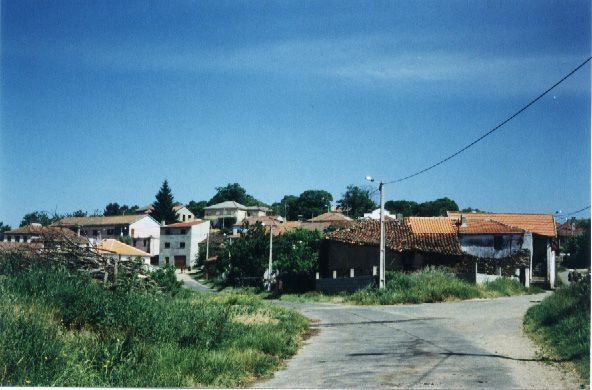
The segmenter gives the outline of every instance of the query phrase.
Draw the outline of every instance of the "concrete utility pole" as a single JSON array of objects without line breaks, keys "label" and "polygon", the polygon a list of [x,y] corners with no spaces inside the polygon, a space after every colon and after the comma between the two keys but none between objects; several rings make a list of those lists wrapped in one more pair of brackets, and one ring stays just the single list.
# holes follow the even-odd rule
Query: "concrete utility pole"
[{"label": "concrete utility pole", "polygon": [[381,181],[379,185],[380,197],[380,254],[379,261],[380,267],[379,284],[379,288],[381,289],[385,288],[385,234],[384,217],[385,213],[384,204],[384,183]]},{"label": "concrete utility pole", "polygon": [[[379,183],[380,199],[380,233],[379,256],[379,288],[381,289],[385,288],[385,233],[384,218],[385,214],[384,203],[384,184],[382,181]],[[374,178],[367,175],[365,179],[371,182],[374,182]]]},{"label": "concrete utility pole", "polygon": [[268,291],[271,291],[272,271],[272,254],[273,236],[272,231],[273,225],[270,225],[270,247],[269,254],[268,273],[268,277],[269,281],[268,286]]}]

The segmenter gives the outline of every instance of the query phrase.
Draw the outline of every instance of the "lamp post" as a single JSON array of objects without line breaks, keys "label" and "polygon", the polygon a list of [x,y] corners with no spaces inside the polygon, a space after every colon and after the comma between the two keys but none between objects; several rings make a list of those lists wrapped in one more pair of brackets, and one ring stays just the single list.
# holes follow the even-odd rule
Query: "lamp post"
[{"label": "lamp post", "polygon": [[[268,282],[267,291],[271,291],[272,273],[272,254],[273,236],[272,232],[273,224],[269,224],[270,232],[270,246],[269,253],[268,272],[267,270],[268,278]],[[265,223],[261,225],[265,226]]]},{"label": "lamp post", "polygon": [[[380,225],[379,264],[379,288],[381,289],[385,288],[385,236],[384,217],[385,213],[384,204],[384,184],[382,181],[379,183],[380,199]],[[365,179],[371,182],[374,182],[374,178],[367,175]]]}]

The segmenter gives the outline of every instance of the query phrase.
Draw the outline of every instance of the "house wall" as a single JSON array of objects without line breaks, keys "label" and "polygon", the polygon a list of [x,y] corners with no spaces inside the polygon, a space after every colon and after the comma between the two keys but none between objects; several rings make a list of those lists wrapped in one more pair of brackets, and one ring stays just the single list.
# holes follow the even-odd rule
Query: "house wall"
[{"label": "house wall", "polygon": [[[372,275],[374,266],[379,267],[379,250],[378,246],[355,245],[328,240],[324,242],[325,248],[323,248],[321,256],[323,257],[320,262],[320,268],[321,277],[327,278],[332,276],[332,272],[336,269],[338,277],[345,276],[349,276],[350,269],[355,269],[355,275]],[[385,266],[386,270],[397,270],[402,268],[402,254],[388,249],[385,250]]]},{"label": "house wall", "polygon": [[460,235],[459,239],[462,251],[470,255],[481,258],[502,258],[507,257],[520,250],[523,249],[524,242],[523,235],[519,234],[512,235],[508,234],[504,235],[498,235],[501,245],[496,249],[494,244],[496,235],[488,234],[490,235]]},{"label": "house wall", "polygon": [[204,210],[204,219],[211,220],[215,220],[223,218],[236,218],[237,222],[238,223],[242,222],[247,216],[247,210],[231,209],[215,209],[213,210]]},{"label": "house wall", "polygon": [[[173,228],[161,227],[160,253],[159,256],[159,266],[174,265],[174,256],[185,256],[185,267],[194,267],[197,261],[197,256],[199,253],[199,243],[203,242],[206,240],[210,225],[209,221],[188,227],[182,228]],[[181,243],[185,244],[185,248],[181,248]],[[181,230],[185,230],[185,234],[181,234]],[[165,234],[168,229],[171,234]],[[170,247],[166,248],[167,242]]]},{"label": "house wall", "polygon": [[193,221],[195,220],[195,216],[187,207],[183,207],[176,211],[176,214],[179,222],[188,222]]},{"label": "house wall", "polygon": [[[133,241],[135,238],[135,247],[149,253],[154,256],[159,254],[160,246],[160,224],[151,217],[147,216],[129,225],[129,234]],[[144,247],[144,238],[149,240],[148,247]]]}]

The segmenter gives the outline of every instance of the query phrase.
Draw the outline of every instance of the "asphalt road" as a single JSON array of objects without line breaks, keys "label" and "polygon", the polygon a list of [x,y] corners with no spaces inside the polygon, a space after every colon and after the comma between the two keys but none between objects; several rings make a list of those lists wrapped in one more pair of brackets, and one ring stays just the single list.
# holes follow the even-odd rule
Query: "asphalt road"
[{"label": "asphalt road", "polygon": [[307,340],[299,353],[288,362],[286,368],[276,373],[271,380],[254,385],[261,388],[535,388],[579,388],[579,382],[574,375],[560,371],[554,362],[544,361],[537,356],[535,345],[522,333],[522,319],[527,308],[543,298],[544,294],[539,295],[445,303],[395,306],[360,306],[321,304],[282,304],[296,309],[315,321],[313,328],[319,329],[319,334]]}]

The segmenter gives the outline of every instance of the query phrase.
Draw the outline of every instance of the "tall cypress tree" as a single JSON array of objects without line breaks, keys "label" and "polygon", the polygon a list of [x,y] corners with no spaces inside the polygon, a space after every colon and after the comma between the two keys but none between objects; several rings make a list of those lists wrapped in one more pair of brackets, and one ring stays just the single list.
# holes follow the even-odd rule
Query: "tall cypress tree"
[{"label": "tall cypress tree", "polygon": [[166,224],[177,222],[177,218],[176,214],[173,209],[174,199],[170,188],[166,179],[162,185],[159,191],[156,195],[156,201],[153,205],[153,210],[151,215],[156,221],[160,223],[164,220]]}]

